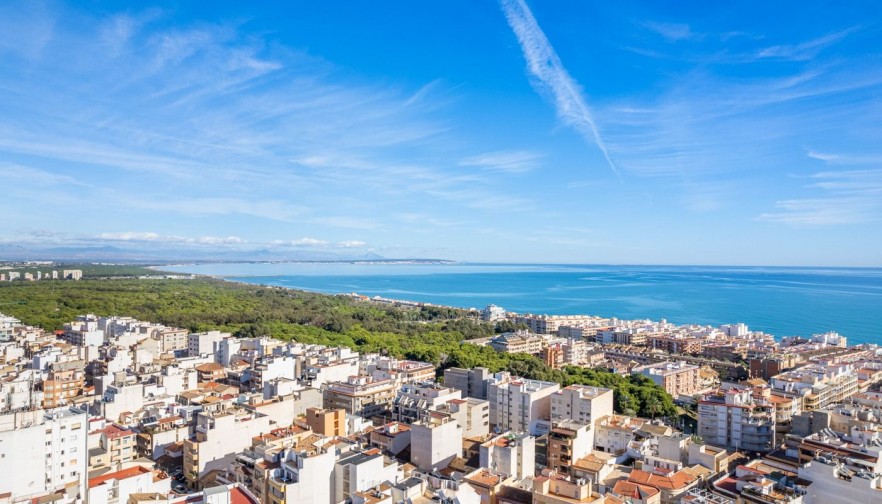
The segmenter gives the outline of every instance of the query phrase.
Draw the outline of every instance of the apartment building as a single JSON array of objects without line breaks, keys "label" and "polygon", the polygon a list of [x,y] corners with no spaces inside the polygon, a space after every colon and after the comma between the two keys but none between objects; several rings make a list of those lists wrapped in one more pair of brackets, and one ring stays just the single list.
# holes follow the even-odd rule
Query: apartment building
[{"label": "apartment building", "polygon": [[137,497],[137,494],[168,494],[171,489],[171,477],[159,471],[151,470],[139,465],[123,469],[104,473],[88,480],[88,504],[120,504],[130,502],[130,497]]},{"label": "apartment building", "polygon": [[334,475],[336,460],[334,446],[330,444],[330,438],[312,435],[299,441],[293,446],[283,450],[272,459],[276,467],[270,470],[264,504],[335,504],[334,496],[336,487]]},{"label": "apartment building", "polygon": [[223,468],[233,460],[237,453],[251,446],[253,437],[270,431],[269,418],[235,409],[215,412],[202,412],[197,415],[193,437],[184,441],[183,469],[189,488],[199,488],[199,477],[209,470]]},{"label": "apartment building", "polygon": [[647,337],[647,346],[653,349],[660,350],[668,353],[681,354],[697,354],[701,353],[704,339],[695,337],[686,337],[669,334],[654,334]]},{"label": "apartment building", "polygon": [[547,436],[547,467],[563,474],[570,474],[571,466],[578,460],[590,454],[593,448],[593,431],[588,425],[573,421],[563,421],[555,424]]},{"label": "apartment building", "polygon": [[487,399],[487,385],[492,374],[487,368],[479,367],[473,369],[453,368],[449,368],[444,371],[444,384],[449,387],[459,390],[467,397],[471,397],[481,399]]},{"label": "apartment building", "polygon": [[462,456],[462,447],[463,431],[456,421],[444,415],[431,415],[427,419],[416,422],[411,425],[411,462],[424,471],[430,471],[446,467],[453,459]]},{"label": "apartment building", "polygon": [[189,357],[197,357],[201,355],[214,355],[218,353],[220,348],[220,342],[224,339],[231,336],[231,334],[218,331],[210,331],[206,332],[189,334],[187,348]]},{"label": "apartment building", "polygon": [[675,398],[682,396],[691,396],[700,391],[700,367],[681,361],[679,362],[662,362],[638,367],[632,370],[632,374],[639,374],[648,377],[655,383],[664,388],[666,392]]},{"label": "apartment building", "polygon": [[69,343],[76,346],[100,346],[104,343],[105,337],[104,331],[98,327],[98,318],[93,315],[83,315],[77,317],[76,321],[64,325],[63,330],[63,339]]},{"label": "apartment building", "polygon": [[334,471],[335,488],[334,497],[334,502],[349,502],[353,497],[355,493],[366,491],[376,487],[385,482],[396,483],[398,463],[387,464],[385,459],[379,449],[369,449],[369,450],[341,455],[335,464]]},{"label": "apartment building", "polygon": [[388,357],[379,357],[376,362],[368,367],[368,374],[372,376],[375,380],[383,380],[388,379],[392,380],[399,385],[406,383],[417,383],[435,380],[435,366],[429,363],[419,361],[407,360],[400,360]]},{"label": "apartment building", "polygon": [[314,432],[326,436],[342,436],[346,435],[346,412],[342,409],[322,409],[313,407],[306,410],[305,419],[307,426]]},{"label": "apartment building", "polygon": [[596,429],[594,446],[597,451],[620,455],[626,452],[631,442],[635,440],[638,431],[642,428],[646,421],[642,419],[614,414],[598,418],[595,424]]},{"label": "apartment building", "polygon": [[481,437],[486,435],[490,432],[489,415],[490,407],[488,401],[469,397],[465,399],[453,399],[446,402],[435,407],[432,412],[448,416],[454,420],[462,427],[464,437]]},{"label": "apartment building", "polygon": [[590,480],[576,479],[558,473],[543,471],[542,475],[533,479],[532,484],[532,504],[555,504],[594,503],[599,504],[605,501],[604,497],[594,492],[593,485]]},{"label": "apartment building", "polygon": [[767,398],[754,394],[753,389],[733,387],[727,390],[720,390],[704,395],[698,404],[698,433],[706,443],[736,451],[740,450],[760,452],[769,452],[777,447],[774,413],[775,407]]},{"label": "apartment building", "polygon": [[844,400],[859,392],[857,372],[853,364],[833,364],[827,365],[814,363],[776,375],[771,380],[770,384],[776,392],[782,395],[794,395],[802,398],[802,409],[806,411],[821,409]]},{"label": "apartment building", "polygon": [[551,422],[557,422],[571,420],[586,424],[591,430],[595,421],[599,418],[613,414],[613,401],[614,397],[613,390],[604,388],[581,385],[570,385],[553,393],[550,400],[551,408]]},{"label": "apartment building", "polygon": [[879,431],[874,430],[865,437],[842,436],[829,431],[814,434],[803,439],[799,446],[799,456],[802,463],[798,469],[798,477],[811,482],[805,489],[805,504],[822,504],[841,501],[845,499],[851,502],[860,503],[879,502],[882,497],[882,436]]},{"label": "apartment building", "polygon": [[409,424],[427,417],[430,411],[449,401],[462,399],[462,391],[440,385],[434,382],[423,382],[421,383],[406,383],[399,388],[391,406],[391,420]]},{"label": "apartment building", "polygon": [[512,477],[520,479],[534,476],[536,467],[536,438],[526,433],[513,433],[509,432],[492,437],[480,445],[479,450],[480,467],[489,469],[495,474],[501,475],[505,478]]},{"label": "apartment building", "polygon": [[[515,432],[526,432],[535,435],[547,432],[551,417],[551,396],[561,388],[558,383],[512,377],[509,373],[503,372],[495,374],[488,384],[488,399],[490,407],[490,424],[504,430],[509,430]],[[539,424],[544,421],[544,426]]]},{"label": "apartment building", "polygon": [[137,457],[137,437],[135,431],[112,424],[88,435],[98,437],[98,447],[89,450],[89,469],[92,470],[104,467],[116,467],[120,464],[132,461]]},{"label": "apartment building", "polygon": [[331,409],[343,409],[349,414],[369,418],[376,415],[383,415],[389,408],[397,393],[398,386],[393,380],[389,379],[374,380],[373,378],[364,376],[351,376],[344,382],[330,382],[322,385],[323,401],[324,408]]},{"label": "apartment building", "polygon": [[516,316],[512,319],[515,324],[526,324],[529,328],[530,332],[541,334],[556,334],[561,326],[580,326],[589,327],[601,325],[604,321],[598,317],[593,316],[573,315],[541,315],[525,314]]},{"label": "apartment building", "polygon": [[519,332],[507,333],[502,334],[490,339],[489,346],[498,352],[503,353],[516,353],[539,354],[543,349],[545,345],[545,339],[538,335],[526,332],[520,331]]},{"label": "apartment building", "polygon": [[369,435],[369,444],[395,456],[399,455],[405,449],[410,446],[411,440],[411,426],[395,422],[390,422],[372,430]]},{"label": "apartment building", "polygon": [[10,494],[13,500],[59,499],[60,503],[78,503],[86,491],[87,465],[88,461],[87,440],[88,414],[84,411],[71,408],[59,408],[51,410],[23,411],[0,415],[0,472],[3,476],[2,491]]},{"label": "apartment building", "polygon": [[73,399],[83,393],[85,374],[85,362],[81,360],[61,363],[52,363],[47,377],[43,382],[43,408],[49,409],[70,404]]}]

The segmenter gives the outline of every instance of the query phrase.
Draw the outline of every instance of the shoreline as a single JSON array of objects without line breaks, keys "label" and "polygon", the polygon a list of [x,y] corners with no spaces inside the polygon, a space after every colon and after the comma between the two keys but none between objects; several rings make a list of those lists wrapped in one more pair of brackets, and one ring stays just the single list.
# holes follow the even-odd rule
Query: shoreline
[{"label": "shoreline", "polygon": [[[366,302],[413,308],[418,307],[433,307],[460,310],[480,316],[482,308],[460,306],[407,299],[389,298],[381,296],[371,296],[353,291],[348,292],[319,290],[301,287],[296,287],[241,280],[235,278],[253,278],[262,277],[267,275],[214,275],[194,274],[198,277],[208,278],[234,284],[309,293],[330,296],[340,296],[354,298]],[[651,323],[660,323],[662,319],[655,320],[649,317],[631,318],[624,318],[614,315],[608,316],[580,313],[556,314],[549,314],[536,311],[506,312],[524,316],[581,316],[625,322],[632,322],[647,321]],[[772,336],[778,344],[786,338],[801,338],[811,341],[811,335],[833,332],[838,333],[835,329],[825,331],[817,331],[808,336],[801,335],[787,336],[751,330],[752,334]],[[718,328],[725,325],[737,324],[742,322],[720,322],[712,324],[704,324],[695,322],[681,323],[674,323],[665,319],[668,323],[672,323],[678,327],[701,327]],[[867,341],[847,345],[851,347],[875,344]],[[744,322],[749,327],[749,323]]]}]

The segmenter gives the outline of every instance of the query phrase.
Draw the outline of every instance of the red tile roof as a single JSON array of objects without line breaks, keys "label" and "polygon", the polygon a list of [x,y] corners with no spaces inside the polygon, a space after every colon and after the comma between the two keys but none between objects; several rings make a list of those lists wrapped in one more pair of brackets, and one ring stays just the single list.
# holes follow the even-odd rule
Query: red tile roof
[{"label": "red tile roof", "polygon": [[104,483],[109,480],[115,479],[120,480],[142,475],[152,471],[141,466],[135,466],[123,470],[110,473],[107,473],[97,477],[89,479],[89,488],[92,488]]}]

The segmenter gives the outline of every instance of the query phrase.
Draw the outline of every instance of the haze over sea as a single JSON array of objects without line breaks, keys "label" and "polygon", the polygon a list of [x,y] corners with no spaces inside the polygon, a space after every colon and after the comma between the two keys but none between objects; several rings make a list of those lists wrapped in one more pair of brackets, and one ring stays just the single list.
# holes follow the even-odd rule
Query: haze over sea
[{"label": "haze over sea", "polygon": [[166,270],[220,276],[229,280],[329,293],[354,293],[468,308],[481,308],[492,303],[520,313],[586,314],[625,319],[665,319],[674,323],[722,324],[744,322],[751,328],[781,337],[835,331],[847,336],[850,344],[882,342],[882,268],[853,268],[554,265],[311,263],[225,263],[162,267]]}]

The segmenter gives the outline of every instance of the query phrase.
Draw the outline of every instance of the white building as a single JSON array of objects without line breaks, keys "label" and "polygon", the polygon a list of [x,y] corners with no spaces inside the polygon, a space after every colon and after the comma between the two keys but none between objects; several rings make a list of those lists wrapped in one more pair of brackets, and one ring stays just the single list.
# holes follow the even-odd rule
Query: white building
[{"label": "white building", "polygon": [[268,484],[269,504],[333,504],[336,485],[334,471],[336,463],[334,446],[328,444],[327,438],[317,438],[308,443],[299,443],[296,447],[284,450],[279,456],[280,466],[272,471]]},{"label": "white building", "polygon": [[[488,400],[490,404],[490,424],[504,430],[509,430],[515,432],[527,432],[536,436],[546,432],[551,416],[551,395],[561,389],[558,383],[512,377],[507,373],[503,372],[495,374],[488,384]],[[539,424],[544,421],[544,426]]]},{"label": "white building", "polygon": [[743,450],[762,452],[768,452],[777,448],[774,415],[775,406],[766,398],[754,396],[752,390],[734,387],[727,390],[704,395],[698,406],[698,433],[707,444],[726,448],[734,451]]},{"label": "white building", "polygon": [[482,320],[487,321],[493,321],[504,320],[506,317],[506,310],[499,306],[492,304],[488,305],[482,310],[481,315]]},{"label": "white building", "polygon": [[120,504],[129,502],[129,497],[134,494],[157,493],[167,494],[171,489],[171,478],[166,474],[162,476],[155,471],[146,468],[140,465],[136,465],[122,470],[104,473],[88,480],[88,504]]},{"label": "white building", "polygon": [[184,457],[183,461],[184,473],[191,487],[196,488],[198,479],[207,471],[224,468],[233,460],[238,453],[251,446],[253,437],[270,431],[269,417],[237,410],[213,413],[203,412],[197,415],[194,437],[184,441]]},{"label": "white building", "polygon": [[494,437],[480,445],[479,452],[480,467],[490,469],[493,473],[501,475],[505,478],[512,477],[520,479],[534,476],[536,467],[535,437],[525,433],[516,434],[512,433],[505,433]]},{"label": "white building", "polygon": [[220,349],[220,344],[223,339],[231,336],[231,334],[218,331],[208,331],[208,332],[188,334],[188,355],[195,357],[202,355],[214,355],[218,353]]},{"label": "white building", "polygon": [[432,416],[425,420],[411,424],[411,462],[424,471],[428,471],[445,467],[455,458],[462,456],[462,447],[463,431],[456,421],[444,416]]},{"label": "white building", "polygon": [[552,422],[571,420],[586,424],[592,428],[595,421],[599,418],[613,414],[613,390],[609,389],[582,385],[570,385],[556,392],[551,395],[551,418]]},{"label": "white building", "polygon": [[88,417],[86,413],[75,409],[60,408],[52,410],[18,412],[0,416],[0,472],[3,476],[3,491],[11,493],[14,500],[26,497],[36,498],[63,489],[62,502],[80,502],[85,498],[88,456],[87,441],[87,430]]},{"label": "white building", "polygon": [[396,483],[397,464],[386,465],[383,455],[376,448],[363,452],[357,452],[344,455],[336,462],[334,471],[335,485],[335,502],[342,502],[352,497],[353,493],[365,491],[375,487],[385,482]]}]

